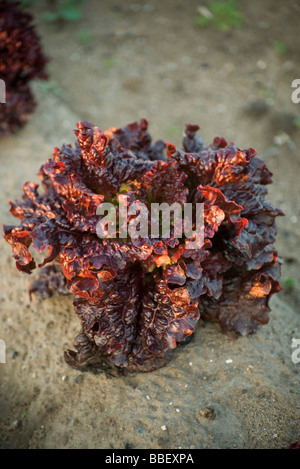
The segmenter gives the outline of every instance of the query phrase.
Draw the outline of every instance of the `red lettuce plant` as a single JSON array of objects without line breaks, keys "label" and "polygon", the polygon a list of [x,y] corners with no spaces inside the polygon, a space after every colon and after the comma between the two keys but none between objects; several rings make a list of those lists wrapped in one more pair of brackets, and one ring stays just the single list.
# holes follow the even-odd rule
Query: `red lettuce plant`
[{"label": "red lettuce plant", "polygon": [[25,124],[34,110],[36,105],[28,83],[34,78],[47,79],[44,69],[48,59],[42,54],[39,37],[36,32],[32,23],[33,19],[31,14],[21,10],[19,2],[10,2],[3,0],[0,3],[0,79],[5,82],[6,94],[6,102],[0,105],[0,136],[9,134]]},{"label": "red lettuce plant", "polygon": [[[22,272],[31,273],[36,265],[29,248],[46,253],[40,276],[31,284],[30,293],[46,298],[56,294],[73,294],[75,310],[80,319],[82,331],[75,339],[74,350],[64,351],[67,364],[82,369],[89,365],[117,370],[150,371],[166,363],[179,342],[183,341],[195,331],[200,318],[219,323],[222,330],[233,338],[236,332],[246,336],[268,321],[269,301],[272,294],[279,291],[280,262],[273,246],[276,235],[275,216],[284,214],[265,200],[267,184],[271,183],[271,175],[264,162],[257,158],[253,149],[242,150],[221,138],[215,138],[214,143],[206,147],[197,132],[200,127],[187,124],[182,150],[160,140],[153,144],[147,129],[147,121],[143,119],[120,129],[112,128],[105,132],[87,121],[77,123],[75,147],[63,145],[61,149],[55,148],[53,155],[39,171],[43,192],[35,182],[24,183],[22,200],[11,202],[10,212],[22,222],[19,226],[4,226],[4,237],[11,245],[17,268]],[[204,208],[203,243],[201,249],[187,249],[187,237],[175,237],[173,218],[168,238],[159,234],[154,237],[99,238],[97,228],[100,217],[96,209],[104,202],[116,203],[120,195],[126,195],[127,203],[143,204],[148,207],[153,203],[203,204]]]}]

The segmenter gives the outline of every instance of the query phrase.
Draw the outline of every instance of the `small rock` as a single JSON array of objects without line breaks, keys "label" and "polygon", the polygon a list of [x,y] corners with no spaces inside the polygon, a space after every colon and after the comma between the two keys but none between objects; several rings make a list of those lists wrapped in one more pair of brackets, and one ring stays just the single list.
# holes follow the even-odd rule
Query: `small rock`
[{"label": "small rock", "polygon": [[84,378],[85,377],[81,374],[77,376],[74,378],[74,383],[78,384],[82,382],[83,382]]},{"label": "small rock", "polygon": [[258,60],[256,64],[259,69],[264,70],[267,68],[267,64],[262,60]]},{"label": "small rock", "polygon": [[206,7],[201,5],[197,9],[199,14],[203,16],[208,19],[213,19],[213,15],[211,11],[207,8]]},{"label": "small rock", "polygon": [[274,143],[277,145],[281,145],[279,146],[289,143],[291,139],[289,135],[287,133],[283,132],[281,134],[274,136]]},{"label": "small rock", "polygon": [[207,407],[199,411],[200,417],[204,418],[208,420],[213,420],[217,417],[216,416],[214,409],[209,407]]},{"label": "small rock", "polygon": [[15,419],[10,426],[9,425],[8,431],[13,431],[17,429],[21,426],[21,421],[19,419]]},{"label": "small rock", "polygon": [[296,224],[298,220],[297,216],[296,215],[292,215],[290,219],[291,223]]}]

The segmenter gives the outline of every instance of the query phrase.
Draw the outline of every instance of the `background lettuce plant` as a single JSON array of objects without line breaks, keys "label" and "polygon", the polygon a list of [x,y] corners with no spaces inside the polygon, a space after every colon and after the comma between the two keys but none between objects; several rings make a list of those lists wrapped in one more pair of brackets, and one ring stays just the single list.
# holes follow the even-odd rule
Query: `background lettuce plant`
[{"label": "background lettuce plant", "polygon": [[48,60],[43,54],[41,48],[40,39],[35,30],[33,23],[33,18],[31,14],[22,10],[19,2],[10,2],[3,0],[0,3],[0,79],[4,80],[6,89],[6,102],[0,105],[0,136],[9,134],[15,131],[24,125],[34,111],[36,104],[29,85],[30,81],[35,78],[46,79],[47,75],[45,71],[45,67]]}]

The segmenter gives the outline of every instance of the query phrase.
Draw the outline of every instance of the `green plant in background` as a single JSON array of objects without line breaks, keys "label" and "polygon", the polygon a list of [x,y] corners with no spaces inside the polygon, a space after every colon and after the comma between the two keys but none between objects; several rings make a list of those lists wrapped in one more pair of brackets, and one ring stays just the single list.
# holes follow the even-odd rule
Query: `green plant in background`
[{"label": "green plant in background", "polygon": [[56,96],[61,96],[63,92],[64,91],[60,88],[55,80],[50,80],[52,81],[43,82],[39,83],[40,87],[40,89],[44,92],[48,92]]},{"label": "green plant in background", "polygon": [[287,46],[284,42],[280,41],[275,41],[274,48],[275,46],[275,51],[279,54],[284,54],[287,50]]},{"label": "green plant in background", "polygon": [[107,58],[103,58],[102,61],[103,66],[107,67],[108,68],[113,67],[117,65],[119,65],[119,61],[111,57],[105,57]]},{"label": "green plant in background", "polygon": [[213,1],[209,3],[207,7],[200,7],[198,10],[200,14],[196,17],[195,21],[198,26],[203,27],[213,26],[220,30],[224,31],[228,31],[235,27],[242,27],[243,14],[238,10],[237,4],[235,0],[225,0],[223,1]]},{"label": "green plant in background", "polygon": [[293,120],[293,124],[295,127],[300,129],[300,118],[296,118]]},{"label": "green plant in background", "polygon": [[82,19],[82,15],[81,6],[83,0],[66,0],[60,3],[55,4],[53,11],[46,12],[43,16],[44,21],[53,22],[62,21],[73,22],[78,21]]},{"label": "green plant in background", "polygon": [[104,412],[107,417],[112,417],[113,414],[115,410],[119,404],[118,403],[114,405],[110,411],[105,410],[105,412]]},{"label": "green plant in background", "polygon": [[284,291],[285,290],[290,291],[294,289],[295,287],[295,282],[293,278],[291,277],[285,277],[283,284]]},{"label": "green plant in background", "polygon": [[90,44],[92,40],[92,36],[89,30],[87,29],[81,29],[77,34],[77,38],[78,42],[82,45],[86,45]]}]

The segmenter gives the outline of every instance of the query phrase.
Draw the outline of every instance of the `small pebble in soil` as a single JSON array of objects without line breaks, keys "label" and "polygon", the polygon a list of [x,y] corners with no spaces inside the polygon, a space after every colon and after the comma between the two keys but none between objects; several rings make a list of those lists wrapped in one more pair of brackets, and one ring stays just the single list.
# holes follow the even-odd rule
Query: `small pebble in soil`
[{"label": "small pebble in soil", "polygon": [[276,145],[283,145],[290,142],[290,137],[287,133],[283,132],[275,136],[273,140]]},{"label": "small pebble in soil", "polygon": [[13,431],[20,427],[21,425],[21,421],[19,419],[15,419],[10,426],[9,425],[8,431]]},{"label": "small pebble in soil", "polygon": [[167,428],[166,425],[162,425],[161,428],[161,430],[166,431]]},{"label": "small pebble in soil", "polygon": [[297,216],[296,215],[292,215],[290,219],[291,223],[296,224],[298,220]]},{"label": "small pebble in soil", "polygon": [[84,379],[84,376],[81,374],[79,375],[74,378],[74,382],[77,384],[81,383]]},{"label": "small pebble in soil", "polygon": [[208,420],[213,420],[217,417],[216,416],[214,408],[207,407],[203,409],[199,412],[200,417],[204,418]]},{"label": "small pebble in soil", "polygon": [[262,60],[258,60],[256,64],[259,69],[264,70],[267,68],[267,64]]}]

